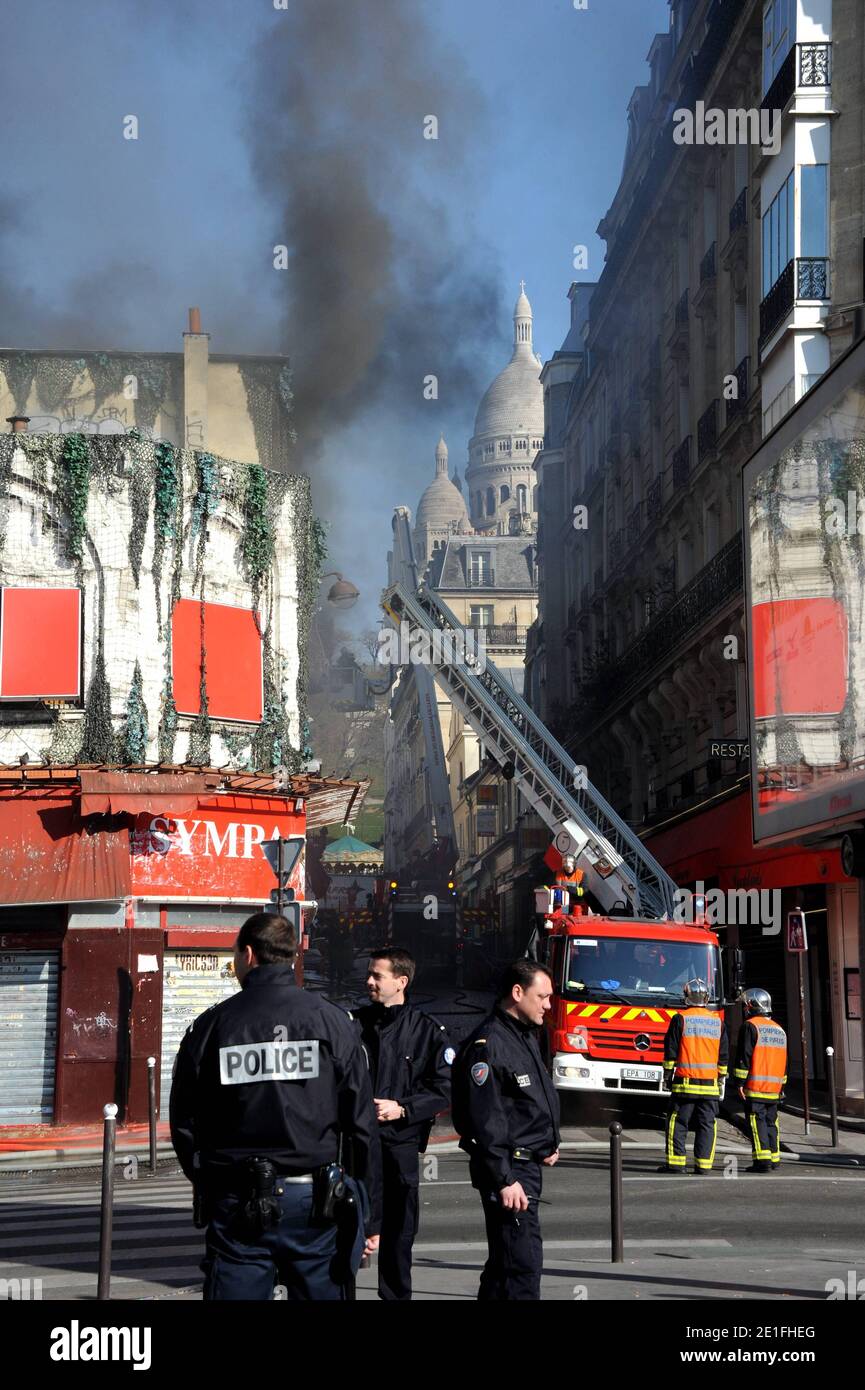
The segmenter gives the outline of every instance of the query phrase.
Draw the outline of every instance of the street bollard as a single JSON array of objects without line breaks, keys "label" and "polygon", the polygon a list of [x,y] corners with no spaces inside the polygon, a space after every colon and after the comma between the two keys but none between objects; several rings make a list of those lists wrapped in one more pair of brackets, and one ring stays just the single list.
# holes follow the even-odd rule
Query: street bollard
[{"label": "street bollard", "polygon": [[618,1122],[614,1122],[609,1125],[610,1136],[610,1189],[611,1211],[611,1262],[622,1263],[624,1258],[623,1251],[623,1191],[622,1168],[622,1125]]},{"label": "street bollard", "polygon": [[97,1300],[110,1300],[111,1262],[113,1226],[113,1207],[117,1104],[106,1104],[103,1109],[104,1122],[99,1254]]},{"label": "street bollard", "polygon": [[149,1129],[150,1169],[151,1175],[156,1175],[157,1169],[157,1116],[156,1093],[156,1057],[147,1057],[148,1075],[148,1107]]},{"label": "street bollard", "polygon": [[834,1049],[831,1045],[826,1048],[829,1093],[832,1140],[832,1147],[837,1149],[839,1140],[838,1124],[837,1101],[835,1078]]}]

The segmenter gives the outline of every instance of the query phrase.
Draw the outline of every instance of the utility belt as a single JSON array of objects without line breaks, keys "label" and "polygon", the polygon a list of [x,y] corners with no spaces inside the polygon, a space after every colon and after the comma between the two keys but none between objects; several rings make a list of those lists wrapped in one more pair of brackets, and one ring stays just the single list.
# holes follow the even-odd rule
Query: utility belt
[{"label": "utility belt", "polygon": [[529,1162],[542,1163],[549,1154],[522,1148],[517,1148],[512,1150],[511,1157],[514,1162]]},{"label": "utility belt", "polygon": [[287,1185],[312,1186],[312,1216],[313,1220],[339,1222],[346,1220],[357,1221],[357,1205],[355,1196],[347,1182],[344,1166],[335,1162],[322,1165],[312,1170],[280,1172],[269,1158],[255,1156],[230,1166],[216,1176],[212,1169],[206,1176],[204,1188],[195,1187],[193,1208],[195,1225],[201,1227],[207,1225],[207,1199],[230,1194],[237,1197],[245,1221],[254,1232],[261,1233],[276,1227],[282,1215],[278,1198],[282,1196]]}]

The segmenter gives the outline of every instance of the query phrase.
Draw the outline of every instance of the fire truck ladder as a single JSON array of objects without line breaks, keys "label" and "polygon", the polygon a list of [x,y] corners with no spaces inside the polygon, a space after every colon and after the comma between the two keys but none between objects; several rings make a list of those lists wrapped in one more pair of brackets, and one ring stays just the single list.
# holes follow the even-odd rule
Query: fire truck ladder
[{"label": "fire truck ladder", "polygon": [[410,636],[422,632],[427,635],[435,679],[503,769],[510,765],[523,797],[551,829],[559,852],[574,854],[585,874],[585,882],[606,912],[619,907],[637,918],[672,918],[676,904],[676,884],[596,789],[495,666],[472,652],[473,640],[439,596],[422,584],[413,594],[398,582],[384,592],[382,604],[392,621],[407,623]]}]

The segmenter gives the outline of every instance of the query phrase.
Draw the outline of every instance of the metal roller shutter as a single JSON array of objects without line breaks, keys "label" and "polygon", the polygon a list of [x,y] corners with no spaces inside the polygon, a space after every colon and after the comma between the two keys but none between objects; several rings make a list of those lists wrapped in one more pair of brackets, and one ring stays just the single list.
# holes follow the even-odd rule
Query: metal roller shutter
[{"label": "metal roller shutter", "polygon": [[0,951],[0,1125],[49,1123],[53,1117],[58,1014],[59,954],[56,950]]},{"label": "metal roller shutter", "polygon": [[234,994],[239,987],[233,969],[233,950],[187,948],[166,951],[164,957],[163,1005],[160,1101],[160,1117],[167,1120],[173,1063],[183,1035],[191,1022],[212,1005]]}]

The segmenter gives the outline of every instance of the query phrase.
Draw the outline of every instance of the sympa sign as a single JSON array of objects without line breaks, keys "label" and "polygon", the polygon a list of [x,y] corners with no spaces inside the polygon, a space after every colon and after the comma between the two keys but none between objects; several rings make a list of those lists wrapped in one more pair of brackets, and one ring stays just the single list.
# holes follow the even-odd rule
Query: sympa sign
[{"label": "sympa sign", "polygon": [[[135,896],[207,902],[211,901],[266,902],[275,884],[274,874],[264,854],[261,844],[277,837],[305,838],[305,816],[289,812],[284,802],[270,798],[260,798],[257,807],[249,797],[231,797],[232,806],[203,802],[197,811],[183,815],[142,813],[131,834],[132,891]],[[304,897],[304,863],[301,855],[288,881],[299,899]]]}]

